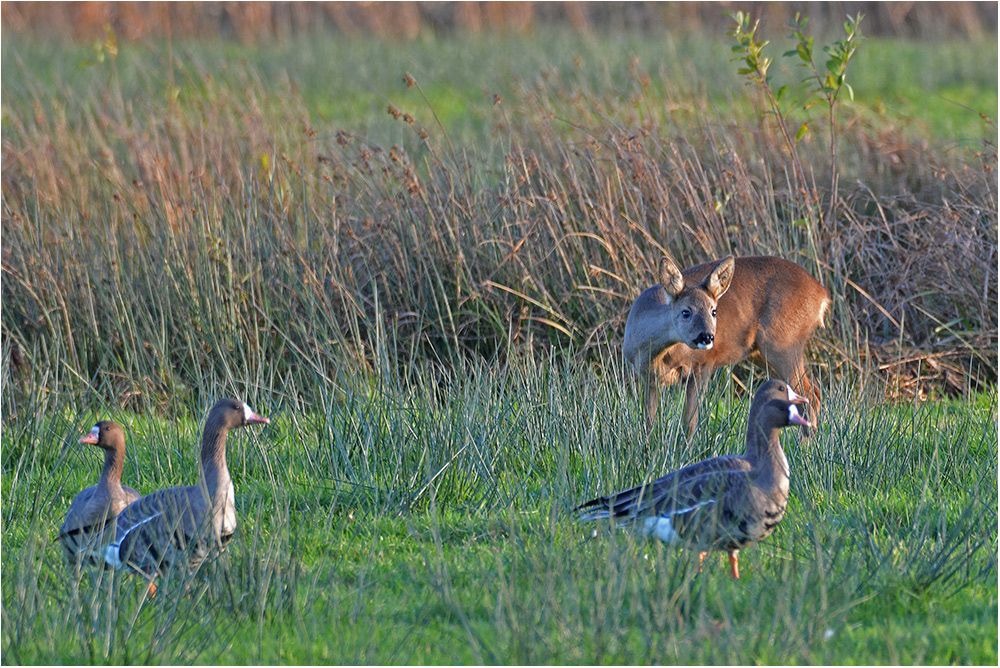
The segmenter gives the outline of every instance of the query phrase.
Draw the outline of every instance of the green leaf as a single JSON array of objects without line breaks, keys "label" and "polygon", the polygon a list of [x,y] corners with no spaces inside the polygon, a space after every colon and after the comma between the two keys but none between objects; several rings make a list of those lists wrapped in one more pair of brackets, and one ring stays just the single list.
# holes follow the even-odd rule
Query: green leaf
[{"label": "green leaf", "polygon": [[786,85],[779,88],[775,94],[775,99],[780,102],[783,98],[787,92],[788,86]]},{"label": "green leaf", "polygon": [[847,90],[851,101],[854,101],[854,95],[853,88],[849,85],[845,81],[844,86]]},{"label": "green leaf", "polygon": [[803,123],[798,130],[795,136],[795,143],[799,142],[805,135],[809,130],[808,123]]}]

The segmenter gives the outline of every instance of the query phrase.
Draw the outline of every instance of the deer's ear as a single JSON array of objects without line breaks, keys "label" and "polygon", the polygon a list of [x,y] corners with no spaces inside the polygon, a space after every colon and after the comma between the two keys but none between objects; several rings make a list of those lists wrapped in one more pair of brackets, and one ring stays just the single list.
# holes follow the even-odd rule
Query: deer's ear
[{"label": "deer's ear", "polygon": [[717,301],[729,288],[734,274],[735,266],[735,262],[734,257],[730,255],[723,259],[702,283],[705,290]]},{"label": "deer's ear", "polygon": [[661,261],[659,271],[659,277],[661,285],[671,299],[675,298],[684,289],[684,278],[676,264],[670,257],[665,255]]}]

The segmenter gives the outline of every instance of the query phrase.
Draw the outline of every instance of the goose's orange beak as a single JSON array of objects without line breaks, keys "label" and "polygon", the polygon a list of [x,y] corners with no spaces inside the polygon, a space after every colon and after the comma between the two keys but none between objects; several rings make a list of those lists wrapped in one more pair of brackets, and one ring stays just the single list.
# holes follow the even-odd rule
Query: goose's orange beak
[{"label": "goose's orange beak", "polygon": [[[794,424],[810,428],[814,428],[814,425],[803,417],[799,412],[795,403],[789,404],[788,424]],[[805,400],[802,401],[806,404]]]},{"label": "goose's orange beak", "polygon": [[270,420],[257,414],[245,403],[243,405],[245,421],[248,424],[269,424]]},{"label": "goose's orange beak", "polygon": [[99,428],[96,424],[89,433],[79,439],[79,443],[84,444],[98,444]]}]

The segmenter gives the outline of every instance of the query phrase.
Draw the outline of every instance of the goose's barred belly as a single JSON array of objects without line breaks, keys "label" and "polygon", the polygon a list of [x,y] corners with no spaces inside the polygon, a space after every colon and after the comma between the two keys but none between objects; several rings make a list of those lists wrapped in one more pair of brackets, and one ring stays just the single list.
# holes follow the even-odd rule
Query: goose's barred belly
[{"label": "goose's barred belly", "polygon": [[721,519],[724,526],[734,527],[728,532],[723,532],[719,539],[711,548],[719,550],[727,550],[742,549],[769,536],[780,522],[785,512],[785,503],[773,503],[761,513],[749,513],[740,517],[736,517],[724,510]]}]

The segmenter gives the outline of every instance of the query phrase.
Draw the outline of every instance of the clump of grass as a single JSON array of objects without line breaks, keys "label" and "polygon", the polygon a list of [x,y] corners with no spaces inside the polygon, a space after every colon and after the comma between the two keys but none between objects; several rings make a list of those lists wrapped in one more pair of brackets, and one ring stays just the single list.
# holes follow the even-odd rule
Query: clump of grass
[{"label": "clump of grass", "polygon": [[[585,499],[651,478],[706,456],[742,450],[748,402],[729,400],[721,378],[708,391],[719,400],[690,444],[671,418],[648,435],[633,392],[607,375],[624,372],[614,350],[603,350],[602,366],[571,365],[558,359],[512,363],[501,372],[480,362],[449,370],[414,363],[407,383],[346,376],[339,393],[321,406],[286,406],[284,386],[259,387],[254,407],[273,419],[260,433],[236,433],[228,446],[241,524],[226,553],[191,577],[165,578],[154,601],[143,599],[144,582],[117,574],[85,573],[78,581],[65,569],[52,537],[72,494],[95,476],[98,465],[69,467],[40,457],[54,442],[68,443],[78,428],[76,418],[42,416],[32,430],[4,432],[4,453],[31,452],[4,462],[3,656],[12,664],[57,660],[76,663],[476,662],[525,663],[918,662],[996,662],[996,481],[980,463],[998,456],[990,400],[975,409],[958,404],[882,405],[876,385],[828,387],[823,429],[808,442],[783,439],[793,471],[790,511],[773,536],[743,553],[744,578],[731,582],[718,555],[698,575],[694,556],[621,531],[577,525],[568,509]],[[175,484],[196,475],[197,420],[174,421],[100,407],[127,425],[130,451],[126,478],[144,490]],[[73,397],[58,397],[51,404],[56,415],[74,415]],[[674,393],[665,413],[679,415],[683,393]],[[377,369],[393,379],[391,365]]]},{"label": "clump of grass", "polygon": [[[273,91],[248,62],[220,73],[189,63],[135,58],[125,68],[108,67],[105,82],[82,96],[67,85],[52,92],[23,71],[5,116],[3,328],[7,377],[14,390],[43,375],[50,390],[92,394],[138,408],[181,401],[190,405],[219,383],[248,390],[280,383],[315,403],[315,387],[333,383],[342,358],[362,369],[378,369],[380,350],[390,341],[405,359],[497,358],[554,347],[585,358],[619,338],[630,299],[652,281],[657,257],[668,251],[684,265],[732,252],[778,254],[800,262],[823,281],[834,297],[832,327],[819,338],[822,363],[836,375],[889,342],[937,361],[945,356],[956,372],[943,386],[951,391],[994,379],[996,339],[996,247],[995,156],[941,155],[915,144],[890,153],[879,148],[881,128],[849,120],[839,138],[845,147],[874,147],[866,160],[843,170],[842,181],[860,184],[840,193],[842,217],[812,234],[802,222],[814,214],[788,181],[781,143],[770,124],[715,118],[703,94],[631,64],[624,90],[602,88],[585,76],[551,71],[521,82],[486,111],[501,141],[493,145],[456,143],[439,123],[418,79],[391,111],[400,127],[400,142],[388,146],[335,126],[316,127],[293,81]],[[799,149],[806,172],[824,184],[825,147],[806,142]],[[143,92],[146,103],[126,103],[121,88]]]}]

